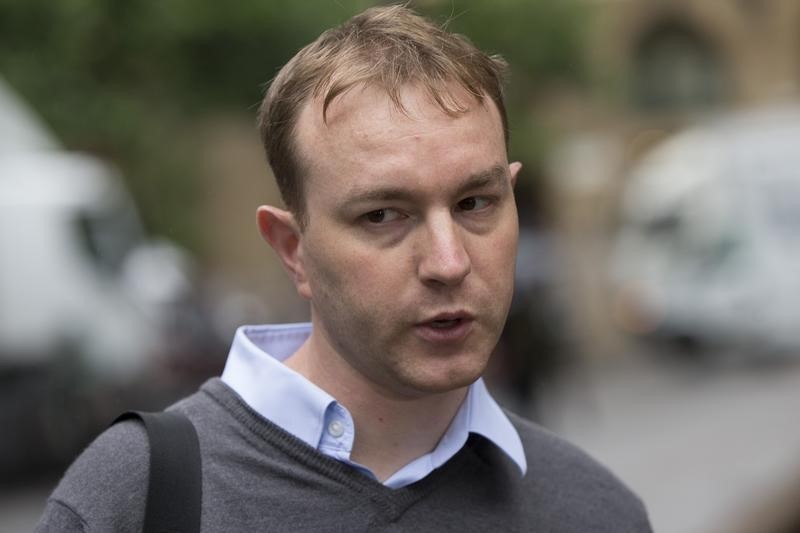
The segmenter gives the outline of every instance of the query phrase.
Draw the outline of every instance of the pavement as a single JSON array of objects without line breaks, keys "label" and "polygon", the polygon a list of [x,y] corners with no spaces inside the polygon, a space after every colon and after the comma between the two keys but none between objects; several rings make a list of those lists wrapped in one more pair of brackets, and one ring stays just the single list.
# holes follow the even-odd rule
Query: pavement
[{"label": "pavement", "polygon": [[570,376],[547,404],[545,424],[604,463],[644,499],[656,533],[770,533],[800,527],[800,403],[800,361],[755,361],[745,359],[679,360],[636,353],[613,363],[584,368]]},{"label": "pavement", "polygon": [[46,499],[57,481],[46,482],[38,481],[30,484],[0,490],[0,533],[17,533],[32,532],[43,510]]}]

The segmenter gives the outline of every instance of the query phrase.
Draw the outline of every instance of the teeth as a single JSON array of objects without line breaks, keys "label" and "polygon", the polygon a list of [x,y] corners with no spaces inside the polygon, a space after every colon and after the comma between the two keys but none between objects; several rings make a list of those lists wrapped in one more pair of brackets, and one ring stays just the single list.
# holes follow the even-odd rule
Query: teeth
[{"label": "teeth", "polygon": [[455,319],[451,320],[438,320],[434,321],[431,323],[432,327],[437,328],[446,328],[451,327],[457,323],[459,319]]}]

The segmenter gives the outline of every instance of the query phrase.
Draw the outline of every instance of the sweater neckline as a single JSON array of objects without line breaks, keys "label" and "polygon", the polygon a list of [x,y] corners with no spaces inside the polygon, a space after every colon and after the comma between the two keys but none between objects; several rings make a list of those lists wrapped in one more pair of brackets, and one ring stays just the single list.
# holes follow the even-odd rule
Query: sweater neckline
[{"label": "sweater neckline", "polygon": [[228,412],[251,436],[250,442],[257,447],[277,449],[284,454],[330,479],[341,484],[373,501],[386,513],[390,520],[397,519],[408,509],[459,471],[472,454],[468,453],[470,441],[446,463],[415,483],[396,489],[391,488],[351,466],[323,454],[300,439],[289,433],[256,412],[219,378],[212,378],[201,387],[201,391]]}]

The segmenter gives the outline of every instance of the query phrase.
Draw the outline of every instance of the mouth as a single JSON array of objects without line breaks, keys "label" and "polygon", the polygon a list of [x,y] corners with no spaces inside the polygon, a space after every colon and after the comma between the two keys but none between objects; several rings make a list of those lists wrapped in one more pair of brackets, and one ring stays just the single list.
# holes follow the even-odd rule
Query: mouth
[{"label": "mouth", "polygon": [[434,320],[428,324],[435,329],[445,329],[457,325],[462,319],[458,318],[456,319]]},{"label": "mouth", "polygon": [[464,312],[454,312],[452,313],[440,313],[420,322],[415,325],[415,330],[420,337],[429,342],[436,343],[452,343],[459,342],[465,339],[473,329],[474,317],[468,313]]}]

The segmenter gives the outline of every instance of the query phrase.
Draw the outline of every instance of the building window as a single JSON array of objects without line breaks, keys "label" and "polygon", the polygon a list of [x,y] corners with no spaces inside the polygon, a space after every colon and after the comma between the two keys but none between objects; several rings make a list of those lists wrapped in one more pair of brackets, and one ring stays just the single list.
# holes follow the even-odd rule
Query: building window
[{"label": "building window", "polygon": [[713,107],[722,103],[725,98],[726,86],[722,64],[712,44],[698,32],[682,23],[670,22],[660,24],[645,33],[635,47],[633,71],[633,95],[636,105],[642,109],[656,111],[671,111],[694,110]]}]

